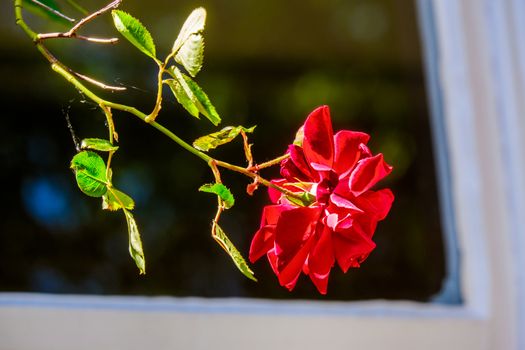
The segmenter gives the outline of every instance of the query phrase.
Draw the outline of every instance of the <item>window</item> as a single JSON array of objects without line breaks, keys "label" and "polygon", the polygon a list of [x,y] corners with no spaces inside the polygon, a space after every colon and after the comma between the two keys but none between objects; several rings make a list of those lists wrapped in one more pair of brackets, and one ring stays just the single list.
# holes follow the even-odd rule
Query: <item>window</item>
[{"label": "window", "polygon": [[474,3],[422,0],[418,2],[424,37],[435,117],[442,118],[445,137],[436,142],[445,142],[448,159],[451,196],[449,200],[454,214],[461,260],[460,274],[463,302],[459,306],[397,301],[335,302],[293,301],[286,302],[239,299],[185,299],[97,297],[76,297],[6,294],[0,296],[0,330],[4,344],[13,348],[33,347],[51,338],[55,348],[81,348],[84,344],[100,347],[157,347],[206,348],[213,344],[218,347],[239,348],[253,347],[268,348],[316,348],[330,344],[331,348],[365,347],[371,349],[393,348],[518,349],[524,346],[523,334],[519,334],[525,316],[523,300],[525,281],[518,268],[525,258],[523,242],[525,238],[522,211],[525,199],[524,185],[524,121],[525,109],[518,94],[525,81],[523,72],[525,31],[518,15],[525,13],[520,2],[497,3],[486,0]]}]

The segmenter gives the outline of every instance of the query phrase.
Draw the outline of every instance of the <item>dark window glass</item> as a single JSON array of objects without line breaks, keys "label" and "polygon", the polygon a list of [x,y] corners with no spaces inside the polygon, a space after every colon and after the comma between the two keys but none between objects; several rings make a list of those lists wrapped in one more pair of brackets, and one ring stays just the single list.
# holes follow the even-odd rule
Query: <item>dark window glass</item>
[{"label": "dark window glass", "polygon": [[[206,165],[133,116],[115,112],[115,123],[120,136],[120,150],[114,160],[114,183],[137,199],[135,213],[144,241],[148,273],[140,277],[127,251],[127,232],[123,215],[100,210],[100,201],[80,194],[68,167],[75,150],[63,115],[68,114],[78,137],[106,137],[103,114],[50,69],[22,33],[12,29],[0,49],[3,126],[0,130],[2,201],[0,228],[0,291],[24,291],[66,293],[130,294],[221,297],[228,296],[272,298],[313,298],[347,300],[376,298],[426,300],[440,291],[445,271],[429,116],[422,65],[419,31],[413,1],[247,1],[204,1],[208,14],[205,65],[197,80],[212,98],[226,125],[257,125],[253,153],[259,163],[282,154],[309,112],[322,103],[330,105],[335,130],[346,129],[363,130],[371,135],[371,150],[382,153],[396,169],[382,187],[391,187],[397,197],[388,219],[380,223],[374,238],[378,246],[361,268],[351,270],[345,275],[336,268],[331,273],[328,296],[320,297],[306,276],[301,277],[293,294],[280,287],[264,258],[253,266],[260,283],[253,283],[242,276],[208,234],[216,200],[209,195],[197,192],[199,185],[213,180]],[[49,45],[65,62],[81,72],[129,88],[123,99],[116,93],[104,95],[149,111],[155,98],[155,66],[123,40],[118,47],[95,46],[80,42],[60,42]],[[222,226],[245,255],[258,224],[262,206],[269,202],[264,188],[250,198],[245,194],[246,178],[224,172],[224,179],[238,198],[236,206],[223,215]],[[124,2],[123,8],[140,17],[155,37],[159,52],[167,53],[184,18],[197,2]],[[159,120],[189,140],[213,130],[210,124],[196,121],[174,102],[167,102]],[[242,162],[241,144],[231,144],[213,153],[219,158]],[[91,27],[97,34],[110,32],[111,27]],[[3,12],[4,21],[11,21],[9,8]],[[278,175],[278,168],[265,173],[270,177]]]}]

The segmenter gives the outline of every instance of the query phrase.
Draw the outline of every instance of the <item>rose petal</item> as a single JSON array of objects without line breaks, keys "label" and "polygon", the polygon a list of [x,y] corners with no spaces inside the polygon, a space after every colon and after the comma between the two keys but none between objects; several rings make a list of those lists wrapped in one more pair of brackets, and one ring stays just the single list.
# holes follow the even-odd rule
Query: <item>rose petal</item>
[{"label": "rose petal", "polygon": [[304,125],[304,132],[303,147],[306,160],[311,164],[313,163],[317,164],[324,165],[330,168],[332,167],[334,151],[333,136],[332,126],[328,106],[321,106],[313,111],[308,117]]},{"label": "rose petal", "polygon": [[347,172],[351,171],[361,156],[361,152],[360,145],[367,143],[370,137],[369,135],[365,133],[346,130],[341,130],[334,136],[335,150],[335,157],[333,167],[334,171],[342,177],[344,177]]},{"label": "rose petal", "polygon": [[303,148],[295,145],[290,145],[288,149],[288,153],[291,157],[281,162],[281,175],[290,181],[304,181],[308,182],[317,179],[317,175],[313,173],[305,158]]},{"label": "rose petal", "polygon": [[[272,187],[268,187],[268,194],[270,198],[270,200],[274,203],[279,203],[280,200],[282,195],[282,192]],[[273,180],[270,182],[278,186],[282,187],[286,181],[285,179],[280,179],[276,180]]]},{"label": "rose petal", "polygon": [[359,196],[355,198],[356,205],[360,208],[370,216],[377,220],[383,220],[388,213],[392,205],[394,199],[394,195],[390,189],[384,189],[377,191],[368,191]]},{"label": "rose petal", "polygon": [[361,234],[351,228],[344,234],[336,233],[332,236],[335,256],[336,261],[345,274],[350,267],[358,267],[360,263],[366,259],[366,258],[375,247],[375,243],[368,237]]},{"label": "rose petal", "polygon": [[251,243],[249,253],[249,260],[253,263],[268,252],[268,251],[274,247],[275,225],[268,225],[258,230],[254,236]]},{"label": "rose petal", "polygon": [[361,159],[357,164],[355,168],[352,172],[349,179],[349,189],[356,197],[368,190],[379,181],[392,171],[392,167],[385,162],[381,153],[372,157]]},{"label": "rose petal", "polygon": [[284,266],[279,256],[276,256],[278,272],[278,278],[281,285],[287,288],[291,291],[294,287],[301,272],[303,267],[312,247],[312,245],[315,240],[315,236],[311,235],[304,245],[299,250]]},{"label": "rose petal", "polygon": [[279,259],[280,263],[286,264],[297,252],[304,243],[314,231],[322,208],[314,207],[298,207],[282,212],[277,223],[275,231],[275,252]]},{"label": "rose petal", "polygon": [[332,193],[330,196],[330,201],[336,206],[340,208],[344,208],[354,212],[363,213],[363,210],[358,207],[358,206],[348,199],[341,196],[336,193]]},{"label": "rose petal", "polygon": [[308,258],[309,276],[316,287],[321,294],[326,294],[329,275],[331,269],[335,261],[334,250],[332,242],[332,232],[328,227],[324,227],[320,238],[310,254]]},{"label": "rose petal", "polygon": [[291,209],[289,206],[277,205],[268,205],[263,208],[263,212],[261,222],[261,229],[263,226],[270,225],[276,225],[280,216],[283,211]]}]

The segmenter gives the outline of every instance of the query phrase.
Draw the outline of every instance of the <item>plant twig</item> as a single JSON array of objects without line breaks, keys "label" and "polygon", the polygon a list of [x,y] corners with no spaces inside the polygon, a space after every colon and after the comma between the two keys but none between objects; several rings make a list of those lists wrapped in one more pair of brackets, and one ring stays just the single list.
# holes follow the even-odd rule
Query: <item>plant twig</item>
[{"label": "plant twig", "polygon": [[[66,32],[59,32],[39,34],[37,36],[37,40],[43,40],[59,38],[75,38],[92,42],[101,43],[107,43],[112,44],[117,42],[119,38],[97,38],[77,35],[77,31],[83,26],[99,16],[110,10],[118,7],[123,0],[116,0],[102,8],[94,12],[83,18],[68,31]],[[30,0],[33,1],[37,0]]]},{"label": "plant twig", "polygon": [[102,8],[94,12],[80,20],[80,21],[67,32],[68,33],[72,36],[84,25],[99,16],[112,9],[114,9],[118,7],[122,1],[123,0],[116,0]]},{"label": "plant twig", "polygon": [[260,164],[256,164],[253,166],[247,168],[247,170],[252,171],[259,171],[259,170],[279,164],[282,161],[290,157],[290,156],[287,152],[286,154],[266,162]]},{"label": "plant twig", "polygon": [[32,3],[54,14],[55,15],[60,17],[70,22],[74,23],[76,20],[67,16],[56,10],[41,2],[37,0],[30,0]]},{"label": "plant twig", "polygon": [[90,37],[81,35],[77,35],[76,33],[71,34],[68,32],[52,32],[48,33],[38,34],[38,39],[42,41],[50,39],[66,38],[68,39],[73,38],[91,42],[95,43],[108,44],[114,44],[118,42],[118,38],[102,38]]},{"label": "plant twig", "polygon": [[103,89],[111,90],[116,91],[123,91],[127,89],[125,87],[108,85],[96,80],[92,78],[70,70],[70,72],[79,78],[99,87]]}]

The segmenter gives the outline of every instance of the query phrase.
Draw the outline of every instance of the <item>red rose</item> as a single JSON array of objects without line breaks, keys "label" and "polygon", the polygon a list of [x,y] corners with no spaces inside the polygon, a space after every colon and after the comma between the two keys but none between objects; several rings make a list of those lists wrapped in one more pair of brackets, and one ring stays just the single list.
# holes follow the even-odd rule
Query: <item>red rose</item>
[{"label": "red rose", "polygon": [[249,257],[252,264],[266,253],[270,263],[282,286],[293,289],[301,272],[309,276],[321,294],[326,294],[329,274],[336,261],[344,273],[351,267],[358,267],[376,246],[372,239],[378,221],[384,219],[389,211],[394,197],[389,189],[371,191],[373,186],[392,171],[392,167],[385,162],[382,154],[372,155],[366,144],[370,137],[365,133],[343,130],[333,135],[328,106],[322,106],[313,111],[308,117],[302,129],[303,139],[288,147],[290,157],[281,162],[281,174],[284,178],[272,181],[277,185],[310,198],[307,206],[299,206],[297,201],[270,187],[269,194],[274,205],[269,205],[264,208],[260,226],[251,243]]}]

